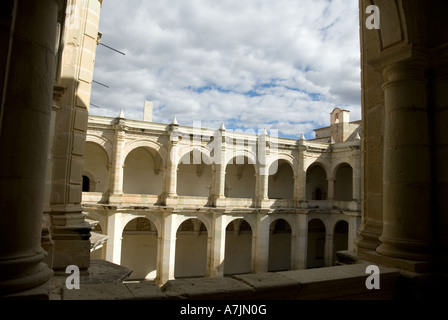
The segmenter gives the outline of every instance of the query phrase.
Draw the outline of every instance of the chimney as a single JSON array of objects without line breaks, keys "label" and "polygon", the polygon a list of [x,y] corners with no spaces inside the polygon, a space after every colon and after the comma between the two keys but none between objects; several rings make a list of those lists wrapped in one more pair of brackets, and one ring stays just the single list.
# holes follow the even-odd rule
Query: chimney
[{"label": "chimney", "polygon": [[153,104],[153,102],[151,101],[145,101],[144,104],[143,121],[152,122]]}]

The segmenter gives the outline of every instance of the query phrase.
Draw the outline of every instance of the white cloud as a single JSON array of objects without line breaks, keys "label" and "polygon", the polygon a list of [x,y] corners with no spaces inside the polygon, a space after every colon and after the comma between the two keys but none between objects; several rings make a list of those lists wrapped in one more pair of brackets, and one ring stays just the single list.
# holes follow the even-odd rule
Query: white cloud
[{"label": "white cloud", "polygon": [[330,111],[340,104],[352,111],[352,120],[360,118],[360,83],[358,17],[357,1],[335,0],[189,0],[133,0],[127,1],[109,0],[104,2],[101,14],[100,30],[103,34],[102,42],[126,53],[122,56],[101,46],[98,47],[94,75],[95,80],[108,84],[110,90],[94,84],[91,101],[102,108],[90,108],[92,114],[114,116],[123,108],[127,118],[141,119],[144,99],[155,102],[154,121],[169,122],[175,114],[181,124],[189,125],[194,121],[201,121],[205,124],[217,124],[224,120],[226,127],[255,128],[268,125],[279,130],[281,135],[298,137],[303,132],[309,136],[315,126],[328,126]]}]

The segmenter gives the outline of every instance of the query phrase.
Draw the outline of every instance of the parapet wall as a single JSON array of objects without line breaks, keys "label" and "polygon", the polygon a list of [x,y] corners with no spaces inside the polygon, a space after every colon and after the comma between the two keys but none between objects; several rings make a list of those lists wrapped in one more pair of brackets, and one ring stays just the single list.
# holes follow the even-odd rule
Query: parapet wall
[{"label": "parapet wall", "polygon": [[170,280],[160,288],[155,283],[147,281],[141,282],[134,282],[91,284],[81,284],[80,290],[68,290],[64,288],[62,294],[62,300],[311,300],[334,299],[394,299],[396,295],[397,282],[400,276],[399,270],[393,268],[379,267],[380,273],[380,289],[368,289],[365,284],[371,273],[365,273],[369,263],[357,264],[323,268],[291,271],[240,275],[229,277],[197,278]]}]

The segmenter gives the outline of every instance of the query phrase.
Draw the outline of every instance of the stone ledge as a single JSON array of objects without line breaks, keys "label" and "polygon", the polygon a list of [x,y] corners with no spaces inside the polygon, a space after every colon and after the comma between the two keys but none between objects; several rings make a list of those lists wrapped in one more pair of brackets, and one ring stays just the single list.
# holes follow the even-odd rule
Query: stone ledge
[{"label": "stone ledge", "polygon": [[243,299],[254,294],[254,289],[240,281],[232,278],[224,277],[225,278],[217,277],[215,278],[205,278],[185,279],[171,280],[161,287],[162,292],[166,295],[168,299],[182,299],[205,300],[239,300]]},{"label": "stone ledge", "polygon": [[166,297],[157,286],[155,283],[145,281],[138,283],[105,283],[87,284],[81,285],[81,290],[64,290],[63,300],[161,300],[166,299]]},{"label": "stone ledge", "polygon": [[285,300],[294,299],[298,296],[301,286],[299,282],[294,279],[289,278],[279,273],[262,273],[258,274],[246,274],[233,276],[233,278],[246,284],[252,288],[254,292],[251,294],[251,298],[256,299]]},{"label": "stone ledge", "polygon": [[369,298],[370,295],[376,299],[393,299],[395,294],[396,283],[400,275],[397,269],[383,267],[379,266],[380,272],[380,290],[369,290],[366,288],[365,281],[370,274],[366,274],[366,268],[372,263],[362,263],[358,264],[328,267],[324,268],[301,270],[281,272],[282,276],[295,280],[301,284],[301,289],[296,299],[302,300],[325,299],[360,299]]},{"label": "stone ledge", "polygon": [[160,288],[155,283],[150,281],[117,283],[87,283],[81,284],[81,290],[70,290],[64,289],[63,300],[311,300],[334,299],[396,299],[397,283],[401,273],[396,269],[379,266],[380,272],[380,290],[367,290],[365,282],[370,274],[366,274],[366,269],[369,263],[360,263],[358,264],[337,266],[324,268],[255,274],[236,275],[231,277],[201,278],[178,279],[169,281]]}]

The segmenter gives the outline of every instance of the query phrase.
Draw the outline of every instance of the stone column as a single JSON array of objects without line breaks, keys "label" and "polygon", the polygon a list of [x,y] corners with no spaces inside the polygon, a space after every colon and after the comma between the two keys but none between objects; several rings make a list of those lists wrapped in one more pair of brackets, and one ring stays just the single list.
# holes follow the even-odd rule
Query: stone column
[{"label": "stone column", "polygon": [[177,121],[173,121],[170,130],[170,142],[169,155],[167,161],[165,172],[164,191],[164,201],[166,205],[177,205],[177,177],[178,163],[181,159],[178,159],[178,152],[179,134],[177,131],[178,126]]},{"label": "stone column", "polygon": [[108,239],[106,243],[106,260],[116,264],[120,264],[121,262],[122,237],[122,234],[124,227],[121,222],[121,214],[117,213],[108,213],[107,227],[107,231]]},{"label": "stone column", "polygon": [[354,201],[360,201],[361,199],[361,174],[362,176],[361,169],[360,150],[354,151],[355,155],[354,153],[355,158],[353,170],[353,178],[352,176],[353,181],[352,183],[353,189],[353,193],[352,197]]},{"label": "stone column", "polygon": [[358,217],[354,216],[356,217],[351,217],[348,224],[348,250],[350,251],[354,251],[355,249],[356,232],[358,228]]},{"label": "stone column", "polygon": [[226,161],[226,130],[223,123],[219,130],[219,135],[214,139],[217,139],[214,150],[215,154],[214,156],[215,162],[215,178],[214,193],[215,203],[214,203],[216,207],[223,207],[226,205],[225,190],[225,182],[227,162]]},{"label": "stone column", "polygon": [[334,200],[334,185],[335,179],[333,178],[329,178],[327,179],[328,185],[328,187],[327,200],[331,202],[332,201]]},{"label": "stone column", "polygon": [[383,232],[380,238],[381,244],[377,249],[378,253],[390,257],[413,260],[425,260],[429,258],[428,254],[431,237],[431,145],[429,130],[427,85],[426,74],[426,58],[412,59],[391,64],[384,69],[383,74],[386,81],[383,86],[385,97],[385,113],[383,189]]},{"label": "stone column", "polygon": [[214,222],[212,242],[212,247],[207,275],[211,277],[222,277],[224,274],[225,243],[226,235],[226,221],[225,217],[222,213],[218,213],[214,212]]},{"label": "stone column", "polygon": [[297,234],[293,235],[293,248],[292,265],[292,269],[297,270],[306,269],[307,265],[307,247],[308,231],[307,214],[298,214],[296,222],[297,226],[295,227]]},{"label": "stone column", "polygon": [[334,252],[333,254],[334,248],[334,231],[329,228],[327,228],[325,240],[324,256],[325,266],[328,267],[332,266],[334,261]]},{"label": "stone column", "polygon": [[257,207],[262,208],[267,208],[268,206],[268,190],[269,176],[268,169],[264,166],[259,166],[258,170],[258,174],[256,177],[257,181],[256,185],[257,185],[256,199]]},{"label": "stone column", "polygon": [[307,208],[306,191],[306,179],[305,158],[305,154],[306,150],[305,141],[303,135],[299,142],[297,161],[298,163],[297,176],[295,179],[295,183],[296,187],[295,191],[296,205],[299,208]]},{"label": "stone column", "polygon": [[1,14],[1,21],[4,28],[0,35],[1,46],[1,72],[4,76],[1,99],[0,132],[0,192],[0,244],[0,296],[30,289],[46,283],[52,275],[52,270],[43,261],[45,254],[41,246],[42,218],[49,134],[52,106],[57,15],[59,10],[58,1],[43,1],[22,0],[14,2],[10,12]]},{"label": "stone column", "polygon": [[254,260],[253,263],[255,273],[262,273],[268,271],[269,243],[270,219],[266,213],[258,213],[257,216],[257,225],[256,230],[253,230],[255,238],[255,252],[252,256]]},{"label": "stone column", "polygon": [[113,148],[112,159],[112,169],[110,170],[109,191],[109,203],[122,203],[123,192],[124,162],[125,164],[124,153],[124,147],[126,140],[126,134],[124,128],[125,120],[121,118],[116,118],[117,124],[115,127],[115,139]]},{"label": "stone column", "polygon": [[98,27],[101,2],[97,0],[88,0],[74,3],[66,19],[64,26],[63,47],[61,59],[60,72],[57,76],[57,85],[66,88],[59,102],[59,110],[56,117],[53,153],[52,187],[51,194],[51,230],[54,246],[53,269],[65,272],[67,265],[75,265],[84,270],[90,266],[90,224],[85,221],[82,205],[82,177],[84,162],[84,154],[93,70],[98,38]]},{"label": "stone column", "polygon": [[158,260],[156,283],[160,286],[164,284],[169,280],[174,279],[175,260],[176,240],[176,236],[177,230],[175,225],[176,221],[176,214],[171,212],[165,212],[164,214],[162,236],[161,244],[161,248],[158,248],[159,256]]}]

